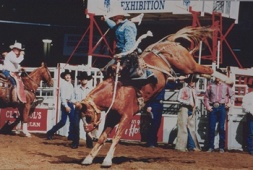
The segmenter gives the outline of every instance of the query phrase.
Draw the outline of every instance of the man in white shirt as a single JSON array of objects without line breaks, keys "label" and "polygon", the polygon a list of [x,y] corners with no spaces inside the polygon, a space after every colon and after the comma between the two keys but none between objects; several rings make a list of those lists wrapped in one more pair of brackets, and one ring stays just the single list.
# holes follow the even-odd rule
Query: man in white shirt
[{"label": "man in white shirt", "polygon": [[52,140],[52,138],[55,132],[56,132],[66,124],[67,118],[68,116],[70,122],[69,131],[68,140],[72,140],[73,139],[73,135],[74,113],[74,105],[73,103],[75,102],[74,93],[74,88],[72,84],[71,73],[69,70],[64,70],[66,71],[62,72],[60,76],[61,76],[60,91],[61,106],[61,110],[62,114],[61,115],[61,119],[52,129],[47,132],[47,138],[48,140]]},{"label": "man in white shirt", "polygon": [[[75,100],[78,102],[82,101],[88,94],[92,89],[92,88],[88,86],[88,80],[89,82],[92,78],[92,75],[88,76],[87,72],[83,71],[85,72],[80,72],[77,78],[79,80],[80,84],[77,86],[75,88],[74,92]],[[71,146],[72,149],[74,149],[78,148],[80,137],[80,126],[79,128],[80,120],[80,112],[79,110],[75,110],[74,117],[74,122],[73,129],[74,127],[73,134],[73,138]],[[91,148],[93,147],[93,143],[91,137],[86,132],[86,146],[87,148]]]},{"label": "man in white shirt", "polygon": [[253,79],[249,79],[252,80],[251,83],[248,83],[248,93],[243,97],[242,102],[242,106],[243,110],[246,114],[248,129],[247,143],[247,147],[249,154],[253,156]]}]

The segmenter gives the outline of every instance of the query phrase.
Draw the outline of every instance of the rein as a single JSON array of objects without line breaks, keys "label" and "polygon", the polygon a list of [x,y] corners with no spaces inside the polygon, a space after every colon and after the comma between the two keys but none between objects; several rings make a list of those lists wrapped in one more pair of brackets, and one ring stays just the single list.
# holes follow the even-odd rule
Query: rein
[{"label": "rein", "polygon": [[[23,71],[26,75],[31,81],[33,83],[37,85],[38,88],[40,85],[41,84],[39,84],[33,80],[33,78],[25,71]],[[27,90],[33,93],[36,93],[36,90],[34,89],[28,89],[26,85],[25,87],[26,89]]]}]

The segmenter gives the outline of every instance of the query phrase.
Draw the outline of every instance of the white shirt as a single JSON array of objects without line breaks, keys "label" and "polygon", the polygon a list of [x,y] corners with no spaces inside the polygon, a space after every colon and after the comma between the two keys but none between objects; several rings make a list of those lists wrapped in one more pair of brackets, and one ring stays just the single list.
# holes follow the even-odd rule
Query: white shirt
[{"label": "white shirt", "polygon": [[253,116],[253,92],[251,92],[247,94],[243,97],[242,101],[242,105],[243,111],[247,113],[251,113]]},{"label": "white shirt", "polygon": [[18,58],[16,55],[13,51],[10,51],[5,57],[4,61],[4,65],[3,69],[13,72],[18,72],[21,66],[20,65],[20,64],[23,60],[24,59],[24,55],[20,54],[20,55]]},{"label": "white shirt", "polygon": [[67,102],[69,101],[70,102],[75,102],[74,95],[74,88],[71,82],[67,82],[66,80],[62,79],[61,78],[60,89],[60,94],[61,104],[66,107],[68,106]]},{"label": "white shirt", "polygon": [[80,102],[81,101],[83,100],[92,89],[86,85],[86,87],[81,87],[83,86],[79,85],[75,88],[75,100]]}]

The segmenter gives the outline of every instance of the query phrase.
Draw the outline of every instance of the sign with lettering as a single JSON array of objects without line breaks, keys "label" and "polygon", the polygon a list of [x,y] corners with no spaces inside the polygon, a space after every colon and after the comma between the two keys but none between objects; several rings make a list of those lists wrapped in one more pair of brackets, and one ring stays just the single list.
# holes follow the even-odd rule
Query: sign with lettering
[{"label": "sign with lettering", "polygon": [[[142,141],[143,137],[143,135],[145,139],[150,130],[150,117],[147,115],[135,115],[125,130],[121,138],[121,139],[130,140],[135,140]],[[158,140],[160,143],[163,139],[163,120],[161,122],[160,128],[158,132]],[[118,124],[112,131],[109,136],[109,138],[113,138],[114,134],[115,135],[118,128]],[[163,119],[163,117],[161,118]]]},{"label": "sign with lettering", "polygon": [[211,0],[154,0],[88,0],[88,4],[87,6],[88,12],[97,15],[105,15],[112,10],[119,7],[123,8],[123,10],[130,14],[133,13],[161,13],[184,14],[191,14],[188,7],[191,7],[193,11],[203,12],[211,14],[214,10],[217,12],[221,12],[223,15],[231,18],[238,19],[239,11],[239,1],[233,0],[235,1],[225,1],[221,5],[220,1],[215,2]]},{"label": "sign with lettering", "polygon": [[[31,131],[46,131],[47,129],[47,109],[42,109],[36,108],[33,113],[29,116],[28,130]],[[11,124],[12,123],[13,123],[20,114],[19,113],[17,109],[11,108],[5,108],[0,110],[0,127],[2,127],[9,119]]]}]

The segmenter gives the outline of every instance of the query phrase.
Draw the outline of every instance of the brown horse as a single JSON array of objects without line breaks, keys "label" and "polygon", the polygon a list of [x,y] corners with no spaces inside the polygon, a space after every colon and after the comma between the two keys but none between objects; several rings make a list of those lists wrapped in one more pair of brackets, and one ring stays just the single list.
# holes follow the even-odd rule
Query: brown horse
[{"label": "brown horse", "polygon": [[[113,138],[110,148],[102,164],[103,167],[110,167],[112,164],[112,159],[117,145],[127,125],[135,114],[140,110],[135,88],[132,86],[125,86],[120,82],[117,83],[115,94],[115,102],[113,102],[113,96],[115,84],[114,78],[108,78],[102,82],[92,91],[89,94],[81,103],[76,104],[76,108],[80,109],[83,118],[85,131],[88,132],[97,127],[100,122],[100,117],[101,111],[106,111],[111,105],[113,103],[111,109],[106,116],[105,125],[104,129],[96,144],[87,156],[83,161],[82,164],[87,165],[91,164],[93,160],[105,142],[109,134],[117,123],[118,125],[117,132]],[[158,81],[155,85],[149,84],[141,87],[140,91],[145,103],[161,91],[164,87],[169,78],[173,78],[173,71],[175,68],[179,72],[185,75],[195,73],[212,75],[215,72],[209,67],[200,65],[196,63],[190,51],[189,51],[178,43],[174,42],[175,38],[184,38],[196,44],[203,38],[211,35],[212,31],[211,29],[203,27],[197,29],[192,27],[186,27],[174,34],[169,36],[158,42],[149,46],[140,56],[144,64],[152,70],[158,79]]]},{"label": "brown horse", "polygon": [[27,129],[27,125],[31,107],[36,97],[36,91],[40,84],[41,80],[45,81],[46,82],[48,86],[53,86],[53,81],[50,73],[47,67],[43,62],[41,66],[42,67],[40,67],[36,69],[26,76],[22,77],[21,76],[24,85],[26,98],[26,103],[19,102],[17,103],[12,102],[12,89],[13,89],[12,85],[9,80],[5,78],[4,74],[0,74],[0,82],[7,85],[0,87],[0,95],[1,107],[13,107],[18,108],[23,126],[22,130],[25,136],[30,137],[31,137],[31,135],[28,131]]}]

